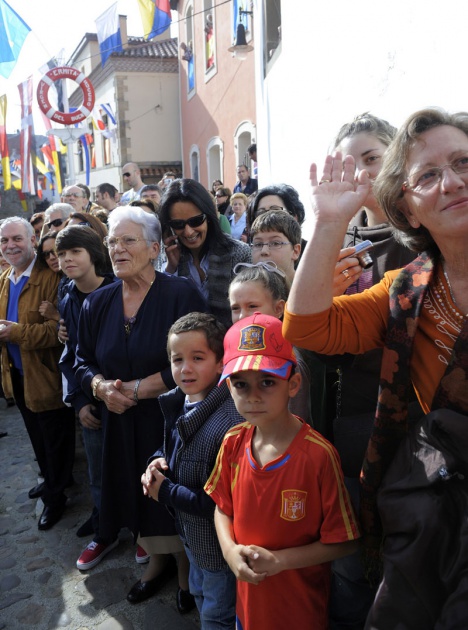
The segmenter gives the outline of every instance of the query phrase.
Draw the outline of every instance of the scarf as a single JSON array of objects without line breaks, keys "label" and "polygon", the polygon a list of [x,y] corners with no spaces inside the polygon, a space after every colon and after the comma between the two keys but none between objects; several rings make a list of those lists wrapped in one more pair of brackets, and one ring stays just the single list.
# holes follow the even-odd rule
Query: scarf
[{"label": "scarf", "polygon": [[[382,361],[377,409],[372,432],[368,445],[361,473],[361,520],[363,531],[364,555],[367,577],[371,583],[379,583],[381,575],[381,560],[382,526],[377,507],[377,491],[401,440],[407,432],[407,410],[411,384],[410,363],[415,335],[424,298],[433,276],[436,261],[424,252],[403,269],[390,288],[389,299],[390,308],[386,338]],[[468,416],[468,317],[455,343],[450,362],[435,394],[431,409],[447,408]]]}]

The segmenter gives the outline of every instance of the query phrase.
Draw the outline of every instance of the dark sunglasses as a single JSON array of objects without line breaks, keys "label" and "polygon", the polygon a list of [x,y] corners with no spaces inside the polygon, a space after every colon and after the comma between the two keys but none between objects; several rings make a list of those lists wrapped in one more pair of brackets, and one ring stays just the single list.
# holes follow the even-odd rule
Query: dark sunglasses
[{"label": "dark sunglasses", "polygon": [[43,257],[46,261],[47,260],[52,256],[57,257],[57,254],[55,250],[50,250],[48,251],[43,251]]},{"label": "dark sunglasses", "polygon": [[58,227],[64,223],[64,219],[59,218],[57,219],[56,219],[47,223],[47,227],[50,229],[51,226]]},{"label": "dark sunglasses", "polygon": [[124,172],[126,173],[123,173],[123,177],[130,177],[131,175],[132,174],[128,172]]},{"label": "dark sunglasses", "polygon": [[202,213],[202,214],[197,215],[186,220],[178,219],[168,221],[170,228],[179,231],[184,230],[186,225],[189,225],[189,227],[194,228],[198,227],[204,223],[206,219],[206,215]]}]

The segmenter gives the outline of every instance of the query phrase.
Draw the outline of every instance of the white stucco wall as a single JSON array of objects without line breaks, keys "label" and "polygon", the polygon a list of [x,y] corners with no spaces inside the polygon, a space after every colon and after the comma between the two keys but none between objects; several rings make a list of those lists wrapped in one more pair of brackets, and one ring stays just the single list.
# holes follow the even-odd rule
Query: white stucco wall
[{"label": "white stucco wall", "polygon": [[259,177],[261,186],[276,182],[287,182],[298,189],[304,202],[308,208],[308,172],[311,161],[322,163],[331,142],[341,125],[360,113],[369,111],[399,126],[410,113],[427,106],[439,106],[452,111],[468,109],[465,81],[467,63],[466,46],[466,5],[456,0],[448,0],[442,3],[431,0],[395,0],[391,3],[372,0],[337,0],[327,3],[282,0],[282,51],[264,81],[261,62],[262,48],[261,34],[263,0],[254,1],[255,19],[255,52],[257,68],[257,102]]}]

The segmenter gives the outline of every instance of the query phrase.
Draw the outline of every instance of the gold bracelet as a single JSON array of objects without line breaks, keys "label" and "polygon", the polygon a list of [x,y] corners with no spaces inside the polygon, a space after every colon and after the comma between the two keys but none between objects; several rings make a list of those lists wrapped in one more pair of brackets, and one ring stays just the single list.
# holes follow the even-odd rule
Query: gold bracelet
[{"label": "gold bracelet", "polygon": [[95,381],[92,387],[92,392],[93,396],[96,400],[100,401],[103,400],[99,398],[97,394],[97,390],[98,386],[101,382],[105,380],[105,379],[103,376]]}]

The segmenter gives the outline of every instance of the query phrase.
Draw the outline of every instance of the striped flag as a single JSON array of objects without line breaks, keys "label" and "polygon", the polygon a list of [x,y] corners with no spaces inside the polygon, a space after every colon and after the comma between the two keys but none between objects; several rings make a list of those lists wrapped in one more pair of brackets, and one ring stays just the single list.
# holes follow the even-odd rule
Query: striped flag
[{"label": "striped flag", "polygon": [[108,103],[104,104],[100,104],[99,106],[107,115],[112,124],[116,126],[117,125],[115,117],[112,108],[112,106]]},{"label": "striped flag", "polygon": [[97,35],[101,56],[102,66],[104,66],[109,56],[114,52],[123,51],[118,11],[118,3],[116,2],[100,16],[96,20]]},{"label": "striped flag", "polygon": [[22,175],[22,192],[25,193],[35,194],[35,189],[34,174],[31,156],[33,140],[34,136],[32,111],[33,91],[32,77],[30,77],[18,86],[21,102],[21,121],[20,144],[21,167]]},{"label": "striped flag", "polygon": [[170,27],[172,18],[171,19],[170,0],[138,0],[141,17],[143,25],[144,35],[145,39],[151,39],[161,34]]},{"label": "striped flag", "polygon": [[8,142],[6,128],[7,102],[7,95],[0,96],[0,151],[2,167],[4,191],[11,188],[11,176],[9,152]]},{"label": "striped flag", "polygon": [[[62,182],[60,164],[57,145],[57,139],[59,143],[61,141],[53,135],[49,134],[48,136],[50,148],[51,153],[50,153],[55,175],[57,190],[59,194],[62,192]],[[52,130],[52,125],[50,119],[43,113],[42,114],[44,124],[47,130]]]}]

